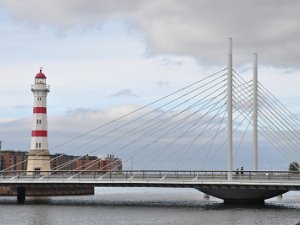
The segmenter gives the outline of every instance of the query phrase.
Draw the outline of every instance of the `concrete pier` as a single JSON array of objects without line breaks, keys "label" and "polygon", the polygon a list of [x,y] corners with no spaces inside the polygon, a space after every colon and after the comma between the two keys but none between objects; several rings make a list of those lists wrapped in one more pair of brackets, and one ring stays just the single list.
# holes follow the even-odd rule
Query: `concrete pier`
[{"label": "concrete pier", "polygon": [[282,194],[286,192],[285,190],[271,190],[253,189],[249,189],[227,188],[229,189],[221,188],[199,188],[198,190],[205,193],[205,194],[213,196],[224,200],[224,204],[264,204],[265,200]]},{"label": "concrete pier", "polygon": [[23,204],[25,201],[27,196],[41,197],[44,196],[66,196],[87,195],[94,195],[94,187],[41,187],[19,187],[3,186],[5,187],[0,187],[0,196],[17,196],[17,202]]}]

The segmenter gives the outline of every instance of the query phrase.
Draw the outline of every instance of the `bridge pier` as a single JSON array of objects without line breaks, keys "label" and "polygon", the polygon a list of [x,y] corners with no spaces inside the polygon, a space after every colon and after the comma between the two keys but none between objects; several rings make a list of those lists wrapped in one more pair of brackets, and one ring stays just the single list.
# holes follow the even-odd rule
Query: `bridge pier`
[{"label": "bridge pier", "polygon": [[26,195],[26,188],[24,187],[17,187],[17,200],[19,204],[21,204],[25,203]]},{"label": "bridge pier", "polygon": [[258,204],[262,205],[266,199],[272,198],[287,192],[287,190],[274,190],[260,189],[240,188],[236,186],[231,186],[233,187],[224,187],[216,188],[218,187],[200,188],[196,188],[200,191],[204,193],[224,200],[224,204],[254,204],[258,205]]}]

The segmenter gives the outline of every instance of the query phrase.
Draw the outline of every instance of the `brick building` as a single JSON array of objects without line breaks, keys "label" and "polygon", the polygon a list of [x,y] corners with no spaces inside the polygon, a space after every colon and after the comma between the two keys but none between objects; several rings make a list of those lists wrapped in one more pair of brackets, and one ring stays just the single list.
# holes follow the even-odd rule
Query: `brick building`
[{"label": "brick building", "polygon": [[51,159],[50,164],[52,170],[74,170],[75,168],[75,166],[73,162],[78,156],[69,155],[56,153],[50,156]]},{"label": "brick building", "polygon": [[106,156],[102,156],[98,157],[102,160],[99,161],[99,168],[100,168],[105,171],[122,171],[122,160],[118,158],[117,158],[113,155],[104,155]]},{"label": "brick building", "polygon": [[[57,153],[49,156],[51,157],[50,165],[52,170],[85,170],[89,171],[93,170],[110,171],[122,171],[122,160],[118,158],[114,157],[114,155],[107,155],[96,157],[98,156],[91,156],[87,155],[82,157]],[[0,165],[1,170],[5,169],[8,170],[26,170],[27,166],[28,152],[26,151],[20,151],[6,150],[1,152],[1,167]]]},{"label": "brick building", "polygon": [[1,151],[1,164],[0,168],[1,170],[5,169],[10,170],[26,170],[27,168],[27,162],[25,161],[27,158],[28,152],[26,151],[22,151],[4,150],[6,151]]},{"label": "brick building", "polygon": [[97,157],[98,156],[92,156],[86,155],[81,157],[77,156],[61,154],[54,154],[56,155],[51,155],[51,166],[52,170],[85,170],[89,171],[93,170],[110,171],[108,170],[114,171],[118,171],[122,170],[122,161],[118,158],[114,157],[114,155],[109,155]]},{"label": "brick building", "polygon": [[122,169],[122,161],[118,158],[114,157],[114,155],[108,155],[96,157],[97,156],[89,156],[87,155],[80,159],[75,161],[75,169],[78,170],[92,170],[111,171],[121,171]]}]

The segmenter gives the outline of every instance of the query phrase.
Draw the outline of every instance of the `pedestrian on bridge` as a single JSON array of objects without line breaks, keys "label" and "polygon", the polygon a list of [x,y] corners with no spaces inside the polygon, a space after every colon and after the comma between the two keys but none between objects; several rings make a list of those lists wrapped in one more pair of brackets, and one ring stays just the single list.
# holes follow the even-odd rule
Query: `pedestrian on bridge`
[{"label": "pedestrian on bridge", "polygon": [[237,168],[236,171],[236,175],[239,175],[239,168]]}]

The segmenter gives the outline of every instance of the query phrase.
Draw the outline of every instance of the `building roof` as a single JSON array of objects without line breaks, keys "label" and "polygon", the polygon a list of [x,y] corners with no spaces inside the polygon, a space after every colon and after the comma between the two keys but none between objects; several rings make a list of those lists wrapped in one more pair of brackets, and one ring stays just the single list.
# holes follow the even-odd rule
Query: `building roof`
[{"label": "building roof", "polygon": [[35,78],[46,78],[45,74],[42,72],[42,69],[39,70],[41,71],[37,74],[36,74]]}]

